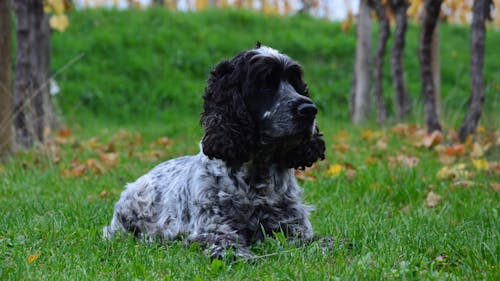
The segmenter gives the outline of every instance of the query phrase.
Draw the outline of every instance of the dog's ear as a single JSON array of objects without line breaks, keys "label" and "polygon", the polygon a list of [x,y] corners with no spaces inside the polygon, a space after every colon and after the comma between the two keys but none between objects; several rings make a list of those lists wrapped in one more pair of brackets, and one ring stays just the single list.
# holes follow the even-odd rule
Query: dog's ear
[{"label": "dog's ear", "polygon": [[204,134],[202,140],[202,148],[204,153],[210,158],[216,158],[224,160],[231,166],[237,166],[249,160],[253,152],[255,144],[255,124],[252,118],[248,112],[243,97],[242,89],[246,73],[246,64],[244,54],[241,54],[230,61],[223,61],[214,67],[208,80],[208,84],[205,90],[203,107],[204,111],[201,115],[201,123],[204,130]]},{"label": "dog's ear", "polygon": [[281,164],[287,168],[305,169],[303,168],[307,167],[311,167],[316,161],[320,160],[324,160],[325,156],[325,143],[319,130],[317,126],[312,138],[304,141],[298,145],[287,151],[281,156]]}]

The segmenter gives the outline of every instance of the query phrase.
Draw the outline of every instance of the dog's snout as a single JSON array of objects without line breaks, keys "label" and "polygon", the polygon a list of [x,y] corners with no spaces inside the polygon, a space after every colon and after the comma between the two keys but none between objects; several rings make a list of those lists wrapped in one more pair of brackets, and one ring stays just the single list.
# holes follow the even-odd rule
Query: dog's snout
[{"label": "dog's snout", "polygon": [[308,102],[304,102],[300,104],[299,104],[297,108],[297,113],[298,111],[299,116],[306,118],[310,118],[314,117],[317,113],[317,109],[313,103]]}]

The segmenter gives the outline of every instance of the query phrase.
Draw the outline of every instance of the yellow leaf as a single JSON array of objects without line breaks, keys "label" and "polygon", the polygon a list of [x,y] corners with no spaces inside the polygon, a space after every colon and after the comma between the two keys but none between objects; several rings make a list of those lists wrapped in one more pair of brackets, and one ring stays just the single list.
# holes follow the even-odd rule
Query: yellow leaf
[{"label": "yellow leaf", "polygon": [[4,172],[5,171],[5,167],[4,166],[0,164],[0,174]]},{"label": "yellow leaf", "polygon": [[48,0],[47,3],[48,6],[53,9],[56,14],[59,15],[63,13],[65,9],[65,7],[64,0]]},{"label": "yellow leaf", "polygon": [[437,178],[442,180],[447,179],[464,179],[469,177],[470,173],[469,172],[465,170],[465,164],[458,164],[450,167],[446,166],[445,166],[439,170],[436,176]]},{"label": "yellow leaf", "polygon": [[369,140],[373,137],[374,133],[374,132],[370,130],[366,130],[362,132],[361,136],[363,140]]},{"label": "yellow leaf", "polygon": [[481,171],[488,170],[489,166],[489,164],[487,160],[483,158],[479,158],[481,159],[471,159],[473,165],[477,170]]},{"label": "yellow leaf", "polygon": [[64,14],[58,14],[51,16],[51,17],[49,21],[50,27],[57,30],[61,32],[64,32],[69,25],[69,22],[67,16]]},{"label": "yellow leaf", "polygon": [[30,264],[32,263],[40,257],[41,253],[39,250],[37,253],[29,255],[28,258],[28,263]]},{"label": "yellow leaf", "polygon": [[331,177],[338,177],[344,169],[344,167],[340,164],[333,164],[335,165],[330,165],[330,167],[328,169],[327,174]]}]

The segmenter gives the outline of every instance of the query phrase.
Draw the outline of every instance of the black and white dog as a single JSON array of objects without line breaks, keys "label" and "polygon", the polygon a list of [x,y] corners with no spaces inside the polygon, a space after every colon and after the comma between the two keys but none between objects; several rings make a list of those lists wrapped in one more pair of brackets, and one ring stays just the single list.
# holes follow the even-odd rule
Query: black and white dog
[{"label": "black and white dog", "polygon": [[128,184],[115,206],[113,218],[110,225],[104,228],[105,237],[112,238],[116,231],[131,232],[137,237],[171,239],[186,237],[188,242],[198,242],[207,247],[212,258],[220,258],[230,248],[236,256],[248,257],[250,244],[261,240],[274,232],[281,232],[290,239],[309,240],[313,239],[313,229],[308,218],[311,208],[300,201],[302,191],[294,177],[294,168],[304,168],[324,158],[325,144],[315,123],[317,109],[309,97],[300,65],[287,56],[269,47],[258,44],[255,48],[240,53],[232,59],[220,62],[211,72],[205,92],[201,121],[204,131],[200,154],[176,158],[160,164],[134,182]]}]

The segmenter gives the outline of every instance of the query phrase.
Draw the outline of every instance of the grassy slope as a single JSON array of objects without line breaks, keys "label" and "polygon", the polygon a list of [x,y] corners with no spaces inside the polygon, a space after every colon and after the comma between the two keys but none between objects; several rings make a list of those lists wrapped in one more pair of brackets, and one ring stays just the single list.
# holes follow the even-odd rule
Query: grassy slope
[{"label": "grassy slope", "polygon": [[[85,52],[84,58],[57,77],[64,94],[57,99],[77,135],[76,143],[58,146],[59,163],[52,162],[49,153],[22,153],[0,173],[0,279],[59,279],[77,280],[125,279],[158,280],[255,279],[330,280],[338,276],[341,280],[362,279],[498,279],[500,250],[498,204],[500,195],[481,188],[449,190],[449,182],[435,179],[436,171],[441,167],[433,151],[418,150],[405,153],[418,153],[420,163],[417,169],[388,168],[384,163],[365,165],[364,160],[368,155],[382,158],[404,152],[407,146],[399,136],[390,136],[388,151],[373,155],[373,143],[362,140],[359,129],[347,126],[347,95],[349,91],[354,41],[353,33],[343,35],[337,25],[304,17],[287,18],[265,17],[249,13],[209,12],[196,14],[159,11],[135,12],[86,11],[72,14],[71,27],[65,34],[54,34],[54,70],[58,69],[77,54]],[[144,143],[133,149],[148,152],[156,138],[162,135],[173,136],[175,143],[162,158],[195,152],[200,133],[198,122],[201,101],[200,97],[208,69],[216,62],[254,44],[258,39],[295,57],[304,65],[313,96],[322,109],[320,124],[325,131],[329,145],[328,160],[333,163],[347,161],[359,168],[355,181],[345,177],[329,178],[319,169],[316,182],[304,182],[305,201],[316,206],[312,221],[317,233],[349,239],[357,245],[353,251],[339,251],[323,254],[317,247],[297,248],[271,240],[252,250],[259,255],[272,255],[250,263],[230,263],[212,264],[195,248],[186,248],[178,244],[144,244],[125,239],[109,243],[101,240],[101,227],[109,222],[113,206],[124,184],[151,168],[154,163],[127,156],[133,137],[112,138],[117,128],[122,126],[141,133]],[[444,26],[442,30],[443,102],[450,125],[458,122],[468,94],[468,78],[467,32],[460,28]],[[63,179],[61,169],[68,168],[75,155],[79,160],[98,157],[98,152],[87,147],[87,139],[96,135],[103,144],[114,143],[123,161],[105,174]],[[486,67],[487,89],[486,122],[494,123],[500,77],[494,46],[500,44],[500,34],[491,32],[488,38]],[[409,87],[413,97],[418,98],[419,88],[416,48],[418,29],[412,28],[408,36],[407,61]],[[332,147],[337,143],[336,134],[343,126],[353,136],[349,143],[352,148],[342,154]],[[422,205],[430,185],[445,198],[437,209],[428,209]],[[479,173],[473,180],[484,185],[493,178]],[[31,264],[27,258],[38,251],[41,255]],[[109,190],[108,196],[99,197],[101,190]],[[435,259],[439,256],[446,256],[443,262]],[[413,118],[421,119],[418,110]]]}]

